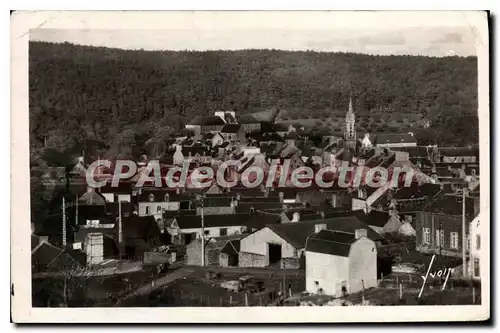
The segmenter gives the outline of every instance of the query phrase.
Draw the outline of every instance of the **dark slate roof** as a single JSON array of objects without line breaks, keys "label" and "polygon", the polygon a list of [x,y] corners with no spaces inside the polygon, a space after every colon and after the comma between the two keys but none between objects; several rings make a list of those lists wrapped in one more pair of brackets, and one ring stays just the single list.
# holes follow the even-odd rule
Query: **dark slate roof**
[{"label": "dark slate roof", "polygon": [[282,208],[282,204],[279,202],[253,202],[249,203],[239,203],[236,207],[236,212],[239,213],[246,213],[244,214],[250,213],[251,209],[252,208],[253,208],[255,212],[262,210],[271,209],[277,209]]},{"label": "dark slate roof", "polygon": [[417,143],[417,142],[414,136],[408,133],[396,133],[394,134],[377,134],[376,138],[375,139],[375,144],[381,144],[400,143]]},{"label": "dark slate roof", "polygon": [[221,253],[236,255],[239,253],[240,249],[240,239],[236,239],[238,240],[232,240],[228,241],[224,247],[221,251]]},{"label": "dark slate roof", "polygon": [[342,217],[349,216],[355,214],[351,210],[350,208],[342,207],[326,207],[324,210],[324,215],[326,219],[337,217]]},{"label": "dark slate roof", "polygon": [[299,135],[295,132],[297,131],[291,131],[286,134],[284,138],[287,139],[298,139],[299,137]]},{"label": "dark slate roof", "polygon": [[260,149],[261,153],[269,154],[273,154],[277,147],[277,144],[273,142],[269,143],[266,143],[264,142],[260,144]]},{"label": "dark slate roof", "polygon": [[88,192],[87,192],[79,198],[79,205],[102,206],[105,206],[106,199],[100,194],[94,191],[90,191]]},{"label": "dark slate roof", "polygon": [[191,146],[183,146],[182,149],[182,153],[185,157],[189,155],[190,152],[192,157],[197,154],[199,154],[200,156],[209,155],[210,155],[210,150],[208,146],[198,145],[195,145]]},{"label": "dark slate roof", "polygon": [[145,187],[137,197],[137,202],[149,202],[151,193],[155,199],[151,202],[165,202],[165,197],[168,193],[168,202],[176,202],[190,200],[189,195],[183,194],[177,194],[175,191],[155,188],[147,189]]},{"label": "dark slate roof", "polygon": [[[204,198],[203,199],[203,206],[206,207],[229,207],[231,204],[232,198],[228,196],[222,196],[218,195],[220,196],[208,196]],[[196,207],[201,206],[200,202],[196,201],[195,200],[195,205]]]},{"label": "dark slate roof", "polygon": [[32,234],[31,235],[31,250],[32,250],[37,246],[39,245],[40,241],[40,237],[36,235]]},{"label": "dark slate roof", "polygon": [[369,159],[370,158],[375,155],[375,149],[366,149],[362,151],[361,152],[357,157],[359,159],[364,159],[365,161]]},{"label": "dark slate roof", "polygon": [[105,193],[126,194],[131,194],[133,189],[133,183],[128,181],[120,181],[115,188],[111,186],[111,182],[107,182],[105,186],[104,186],[98,189],[101,193]]},{"label": "dark slate roof", "polygon": [[239,202],[240,203],[242,204],[247,203],[273,203],[277,203],[281,202],[279,196],[270,196],[266,197],[262,192],[262,196],[254,196],[250,197],[246,196],[241,196]]},{"label": "dark slate roof", "polygon": [[454,157],[457,156],[479,156],[479,147],[477,146],[471,146],[469,147],[444,147],[438,148],[439,153],[441,157],[446,156]]},{"label": "dark slate roof", "polygon": [[[107,202],[106,205],[106,214],[109,215],[114,216],[118,216],[120,208],[119,207],[119,203],[117,202]],[[132,204],[129,202],[121,202],[121,209],[122,215],[132,214],[134,208]]]},{"label": "dark slate roof", "polygon": [[216,125],[223,125],[226,123],[222,119],[221,117],[213,115],[214,116],[208,115],[206,116],[197,116],[191,120],[188,124],[189,125],[213,126]]},{"label": "dark slate roof", "polygon": [[56,258],[63,253],[63,250],[48,243],[44,243],[38,247],[36,251],[32,255],[32,263],[40,269],[44,269]]},{"label": "dark slate roof", "polygon": [[[428,212],[443,214],[447,215],[460,216],[462,215],[462,197],[455,195],[441,195],[429,204],[424,210]],[[466,209],[466,216],[471,219],[475,217],[474,214],[474,199],[472,198],[466,197],[466,203],[465,201]]]},{"label": "dark slate roof", "polygon": [[336,231],[328,230],[323,230],[318,233],[313,234],[309,236],[307,240],[306,247],[306,251],[309,251],[318,253],[329,254],[337,256],[348,257],[351,244],[355,242],[355,235],[352,233],[348,233]]},{"label": "dark slate roof", "polygon": [[[128,218],[122,219],[122,228],[124,240],[127,241],[141,240],[149,242],[152,244],[160,245],[156,243],[158,243],[161,236],[161,232],[153,216],[143,216],[133,215]],[[115,224],[115,232],[119,231],[118,230],[118,223]]]},{"label": "dark slate roof", "polygon": [[419,186],[418,183],[412,182],[411,186],[407,187],[405,186],[399,188],[393,196],[394,199],[412,199],[425,197],[432,198],[439,193],[441,189],[440,185],[429,183],[425,183]]},{"label": "dark slate roof", "polygon": [[433,150],[433,146],[414,146],[410,147],[399,147],[395,150],[397,151],[408,152],[411,158],[412,157],[416,158],[418,157],[422,158],[426,158],[432,155]]},{"label": "dark slate roof", "polygon": [[237,133],[240,129],[241,125],[237,124],[227,124],[222,128],[221,133]]},{"label": "dark slate roof", "polygon": [[239,186],[235,186],[230,188],[230,193],[240,194],[241,196],[250,197],[257,197],[262,196],[265,194],[264,193],[260,187],[248,188],[241,185],[241,187]]},{"label": "dark slate roof", "polygon": [[366,214],[364,211],[360,210],[361,211],[356,211],[356,216],[361,220],[367,224],[371,226],[381,227],[381,228],[385,226],[390,217],[389,213],[381,211],[373,210]]},{"label": "dark slate roof", "polygon": [[247,115],[241,115],[237,117],[237,119],[238,123],[243,124],[251,124],[260,123],[260,121],[250,114],[245,114]]},{"label": "dark slate roof", "polygon": [[[241,226],[245,226],[253,228],[261,228],[268,224],[279,223],[279,217],[275,216],[271,216],[244,214],[229,214],[225,215],[204,215],[204,227],[218,227]],[[185,215],[183,216],[179,216],[175,218],[180,229],[188,229],[201,228],[201,215]]]},{"label": "dark slate roof", "polygon": [[355,216],[347,216],[321,220],[299,222],[297,223],[277,224],[267,226],[273,231],[297,249],[304,248],[306,239],[314,230],[316,224],[327,224],[327,229],[339,231],[354,233],[356,229],[366,229],[368,237],[373,240],[380,240],[381,236],[371,229],[367,224],[363,222]]}]

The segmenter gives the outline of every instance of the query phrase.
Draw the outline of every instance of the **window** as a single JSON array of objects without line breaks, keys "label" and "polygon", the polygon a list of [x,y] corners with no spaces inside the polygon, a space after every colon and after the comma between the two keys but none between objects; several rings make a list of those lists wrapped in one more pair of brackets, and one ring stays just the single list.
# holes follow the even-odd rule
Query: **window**
[{"label": "window", "polygon": [[221,228],[220,231],[220,236],[226,236],[227,234],[227,228]]},{"label": "window", "polygon": [[470,247],[471,243],[470,236],[469,234],[466,234],[466,250],[469,251],[470,251]]},{"label": "window", "polygon": [[475,277],[479,277],[480,275],[480,263],[479,259],[475,258],[477,259],[474,259],[474,275]]},{"label": "window", "polygon": [[152,202],[155,200],[154,194],[150,194],[149,197],[149,201]]},{"label": "window", "polygon": [[476,249],[479,250],[480,250],[480,235],[476,235]]},{"label": "window", "polygon": [[150,208],[151,207],[147,206],[145,208],[145,214],[148,215],[150,214]]},{"label": "window", "polygon": [[450,248],[454,249],[458,249],[458,244],[459,242],[458,237],[458,232],[451,232],[450,235]]},{"label": "window", "polygon": [[167,192],[164,197],[164,201],[167,202],[169,202],[169,195]]},{"label": "window", "polygon": [[436,239],[435,237],[436,246],[440,247],[443,246],[444,246],[444,231],[442,230],[436,229],[436,235],[435,233]]},{"label": "window", "polygon": [[161,212],[162,210],[162,208],[159,204],[157,207],[157,212]]},{"label": "window", "polygon": [[430,229],[428,228],[423,228],[423,244],[430,244],[431,240]]}]

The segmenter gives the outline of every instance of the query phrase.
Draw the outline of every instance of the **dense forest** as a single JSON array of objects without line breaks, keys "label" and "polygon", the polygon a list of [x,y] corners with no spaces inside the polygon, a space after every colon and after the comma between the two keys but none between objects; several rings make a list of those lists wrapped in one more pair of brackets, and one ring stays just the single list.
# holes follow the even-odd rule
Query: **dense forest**
[{"label": "dense forest", "polygon": [[413,56],[377,56],[345,53],[293,52],[274,50],[210,51],[155,51],[127,50],[38,42],[30,42],[29,52],[30,142],[33,162],[38,161],[47,149],[60,153],[59,157],[84,149],[88,153],[111,156],[138,154],[150,143],[160,142],[180,129],[196,115],[211,114],[216,110],[235,110],[239,115],[278,107],[289,118],[324,118],[331,114],[346,114],[350,94],[357,117],[385,114],[385,118],[415,116],[428,122],[422,137],[434,140],[441,145],[465,145],[478,143],[477,92],[477,58],[450,57],[440,58]]}]

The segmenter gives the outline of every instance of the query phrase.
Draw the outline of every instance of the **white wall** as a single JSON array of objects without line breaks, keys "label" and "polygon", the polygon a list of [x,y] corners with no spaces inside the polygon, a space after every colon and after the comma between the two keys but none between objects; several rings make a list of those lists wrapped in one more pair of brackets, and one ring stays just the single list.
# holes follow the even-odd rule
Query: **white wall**
[{"label": "white wall", "polygon": [[[228,227],[216,227],[204,228],[205,232],[207,231],[210,233],[206,236],[214,237],[218,237],[222,235],[220,235],[220,230],[224,228],[228,229],[227,230],[227,235],[241,234],[243,229],[247,228],[243,226],[230,226]],[[197,234],[197,238],[199,238],[201,230],[200,228],[194,228],[190,229],[183,229],[179,230],[179,233],[184,234],[188,234],[195,233]]]},{"label": "white wall", "polygon": [[[481,234],[480,231],[480,224],[479,215],[470,223],[470,251],[469,272],[470,276],[475,277],[475,263],[476,259],[480,259],[480,251],[477,247],[476,237]],[[461,243],[463,239],[459,238],[459,243]],[[485,242],[481,238],[481,243]],[[479,245],[484,246],[483,243]],[[481,266],[479,263],[479,270]]]},{"label": "white wall", "polygon": [[101,193],[104,198],[105,198],[107,202],[112,202],[116,201],[114,199],[114,193]]},{"label": "white wall", "polygon": [[266,227],[251,234],[244,238],[240,242],[240,251],[245,252],[269,256],[268,251],[268,247],[267,243],[278,244],[282,245],[282,258],[298,258],[294,256],[295,248],[275,233],[270,229],[270,228]]},{"label": "white wall", "polygon": [[[178,202],[139,202],[138,205],[139,210],[138,212],[139,216],[141,216],[154,215],[158,213],[157,211],[157,207],[160,206],[162,210],[163,209],[171,211],[179,210],[180,203]],[[149,214],[146,214],[146,207],[150,207],[149,210]]]},{"label": "white wall", "polygon": [[[318,288],[322,288],[324,293],[328,295],[341,295],[341,281],[349,281],[349,261],[347,257],[335,256],[333,255],[306,251],[306,256],[305,260],[306,266],[305,270],[306,280],[306,291],[312,293],[317,293]],[[315,283],[316,280],[319,284],[318,287]]]},{"label": "white wall", "polygon": [[[118,201],[125,202],[131,202],[131,195],[129,194],[124,194],[106,193],[101,193],[104,198],[105,198],[107,202],[120,202]],[[115,199],[116,196],[116,201]]]},{"label": "white wall", "polygon": [[417,146],[417,143],[415,142],[413,143],[392,143],[376,144],[376,147],[387,148],[405,147],[413,147]]},{"label": "white wall", "polygon": [[351,293],[362,291],[364,282],[364,289],[375,287],[377,287],[377,251],[375,242],[365,237],[362,237],[351,245],[349,256],[349,281],[348,292]]},{"label": "white wall", "polygon": [[354,211],[358,210],[362,210],[366,212],[366,205],[367,207],[366,201],[365,201],[361,199],[353,198],[352,201],[352,210]]}]

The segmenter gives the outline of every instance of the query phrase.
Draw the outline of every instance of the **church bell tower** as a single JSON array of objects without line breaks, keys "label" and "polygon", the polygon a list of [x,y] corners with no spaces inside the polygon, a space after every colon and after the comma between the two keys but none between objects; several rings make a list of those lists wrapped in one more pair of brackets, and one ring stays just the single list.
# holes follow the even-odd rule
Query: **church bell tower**
[{"label": "church bell tower", "polygon": [[346,115],[346,122],[345,126],[344,139],[346,144],[348,148],[355,149],[356,141],[355,120],[355,115],[353,111],[352,102],[352,98],[350,98],[349,105],[349,109]]}]

